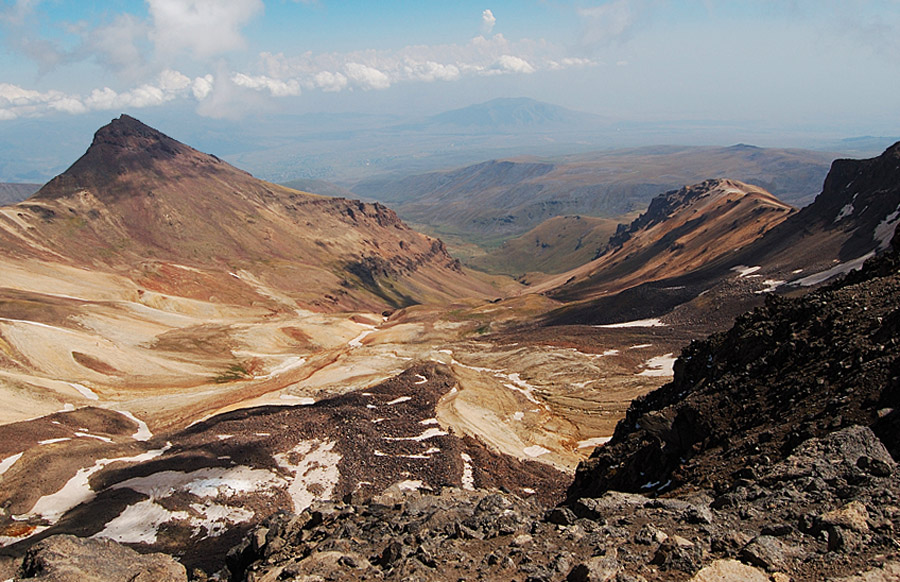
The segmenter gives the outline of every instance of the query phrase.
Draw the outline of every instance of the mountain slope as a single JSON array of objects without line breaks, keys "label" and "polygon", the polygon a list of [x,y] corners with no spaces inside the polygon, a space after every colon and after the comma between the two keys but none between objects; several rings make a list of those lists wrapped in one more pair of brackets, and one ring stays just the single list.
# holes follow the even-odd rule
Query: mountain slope
[{"label": "mountain slope", "polygon": [[576,214],[611,218],[644,208],[656,194],[718,176],[740,180],[768,190],[789,204],[802,205],[811,201],[821,184],[833,155],[795,150],[766,149],[743,145],[722,148],[706,147],[652,147],[585,154],[563,158],[496,160],[452,170],[400,177],[374,178],[357,183],[351,188],[357,195],[389,204],[405,219],[440,235],[458,234],[480,243],[492,243],[523,234],[543,221],[555,216]]},{"label": "mountain slope", "polygon": [[499,247],[484,254],[465,261],[468,265],[494,273],[518,275],[531,271],[553,274],[567,271],[593,260],[598,248],[603,248],[616,230],[617,220],[576,215],[574,216],[559,216],[548,219],[521,236],[506,241]]},{"label": "mountain slope", "polygon": [[599,257],[584,266],[537,285],[530,291],[535,292],[549,291],[552,296],[563,301],[581,301],[616,293],[647,282],[675,277],[697,269],[721,256],[752,242],[789,216],[793,209],[763,190],[733,180],[710,180],[699,184],[663,194],[654,199],[647,211],[634,220],[628,228],[621,226]]},{"label": "mountain slope", "polygon": [[[547,319],[556,323],[584,322],[605,323],[658,316],[671,312],[674,318],[685,321],[705,320],[715,329],[728,324],[735,315],[760,303],[763,294],[774,291],[789,293],[817,285],[860,266],[869,257],[885,249],[900,220],[900,146],[899,142],[878,157],[867,160],[836,160],[825,182],[822,192],[813,203],[792,215],[750,244],[725,249],[701,266],[649,282],[642,282],[622,293],[599,297],[590,283],[579,283],[578,277],[567,285],[558,278],[554,281],[563,285],[552,292],[555,296],[576,299],[594,295],[594,299],[564,308]],[[597,273],[593,275],[597,280],[616,280],[616,273]]]},{"label": "mountain slope", "polygon": [[167,262],[214,271],[215,285],[235,301],[246,302],[253,290],[229,273],[244,269],[305,305],[319,309],[388,306],[447,299],[455,294],[479,295],[479,284],[463,275],[457,263],[446,253],[440,241],[416,233],[403,224],[393,212],[383,206],[311,195],[261,181],[209,155],[200,153],[125,115],[98,131],[89,150],[65,172],[52,180],[29,200],[2,212],[0,237],[5,245],[27,255],[29,247],[43,248],[42,257],[76,264],[103,265],[129,274],[139,264],[147,272],[146,285],[166,285],[157,271]]}]

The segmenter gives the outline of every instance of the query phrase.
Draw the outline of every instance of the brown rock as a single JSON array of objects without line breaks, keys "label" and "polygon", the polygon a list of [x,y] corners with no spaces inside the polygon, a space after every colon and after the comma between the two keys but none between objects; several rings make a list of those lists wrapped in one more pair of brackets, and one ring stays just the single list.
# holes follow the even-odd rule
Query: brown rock
[{"label": "brown rock", "polygon": [[57,535],[46,538],[30,548],[23,559],[17,579],[58,582],[188,582],[185,568],[172,557],[164,554],[141,554],[114,541],[103,539],[81,538],[70,535]]},{"label": "brown rock", "polygon": [[769,577],[757,568],[744,564],[736,560],[724,559],[715,561],[701,569],[689,582],[769,582]]}]

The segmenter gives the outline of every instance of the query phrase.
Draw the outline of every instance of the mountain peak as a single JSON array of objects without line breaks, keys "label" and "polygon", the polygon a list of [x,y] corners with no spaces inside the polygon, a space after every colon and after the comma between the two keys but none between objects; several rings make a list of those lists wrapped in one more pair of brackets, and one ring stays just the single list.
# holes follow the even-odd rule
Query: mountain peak
[{"label": "mountain peak", "polygon": [[118,191],[116,184],[131,175],[149,172],[173,178],[185,174],[197,174],[205,167],[215,165],[227,166],[216,157],[199,152],[130,116],[123,114],[95,132],[91,145],[83,155],[63,173],[53,179],[36,194],[35,198],[56,198],[68,196],[83,190],[90,190],[102,198],[112,196]]}]

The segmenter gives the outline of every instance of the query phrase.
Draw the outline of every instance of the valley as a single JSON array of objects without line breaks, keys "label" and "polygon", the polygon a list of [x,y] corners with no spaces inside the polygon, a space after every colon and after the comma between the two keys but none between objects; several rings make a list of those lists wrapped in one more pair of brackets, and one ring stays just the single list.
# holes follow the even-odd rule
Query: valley
[{"label": "valley", "polygon": [[[399,218],[405,212],[424,224],[448,224],[464,242],[484,216],[456,212],[489,190],[493,200],[534,204],[539,191],[556,200],[561,182],[546,190],[539,180],[574,172],[583,178],[599,171],[594,163],[495,162],[402,182],[420,198],[410,199],[391,181],[378,186],[395,191],[400,215],[380,203],[321,196],[265,182],[124,115],[98,130],[85,155],[28,199],[0,210],[0,467],[0,579],[13,575],[24,554],[64,533],[176,555],[183,564],[213,574],[230,558],[235,577],[269,543],[260,529],[278,511],[311,516],[327,503],[394,507],[442,495],[472,495],[458,504],[506,503],[534,521],[532,532],[548,529],[534,509],[568,502],[558,525],[574,526],[577,511],[598,518],[579,500],[617,490],[663,496],[666,488],[725,482],[726,476],[701,475],[691,456],[713,446],[662,413],[642,409],[670,394],[703,366],[678,355],[699,351],[697,340],[727,329],[746,309],[771,310],[865,264],[887,264],[900,209],[899,143],[875,159],[835,161],[818,197],[799,211],[764,188],[729,178],[666,182],[628,181],[636,200],[585,190],[585,204],[616,200],[619,223],[607,218],[524,212],[507,230],[482,230],[484,237],[528,233],[471,262],[497,274],[475,271],[453,256],[442,241],[416,231]],[[712,166],[773,155],[778,165],[795,152],[757,152],[738,147],[706,153]],[[890,301],[871,301],[880,332],[891,335]],[[490,539],[485,525],[456,525],[454,539]],[[733,541],[718,539],[690,546],[718,556]],[[680,152],[666,151],[660,169],[681,163]],[[852,417],[876,426],[869,403]],[[481,184],[499,170],[509,188]],[[886,399],[884,419],[895,415],[891,398],[872,393],[869,400]],[[873,296],[889,297],[891,286],[871,283]],[[807,436],[825,439],[829,417]],[[232,547],[243,547],[247,561],[236,565]],[[302,527],[314,529],[328,521],[320,515]],[[589,551],[572,537],[570,552]],[[879,359],[874,346],[859,357]],[[804,181],[786,170],[784,181]],[[809,159],[796,172],[807,177]],[[619,461],[603,451],[623,451]]]}]

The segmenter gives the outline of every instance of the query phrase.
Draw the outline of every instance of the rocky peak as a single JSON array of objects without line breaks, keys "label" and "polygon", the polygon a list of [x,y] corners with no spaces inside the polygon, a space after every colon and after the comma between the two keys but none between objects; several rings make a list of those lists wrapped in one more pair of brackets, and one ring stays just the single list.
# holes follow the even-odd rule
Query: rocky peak
[{"label": "rocky peak", "polygon": [[605,249],[598,251],[598,257],[612,250],[619,248],[636,233],[663,222],[680,211],[691,206],[697,200],[716,193],[726,195],[730,193],[738,192],[744,195],[757,189],[738,181],[720,178],[707,180],[697,184],[666,192],[655,197],[650,203],[649,208],[629,225],[620,224],[615,235],[611,237]]},{"label": "rocky peak", "polygon": [[214,156],[202,153],[125,114],[97,130],[86,153],[62,174],[54,178],[36,194],[35,198],[53,199],[68,196],[82,190],[90,190],[102,200],[123,195],[115,185],[124,181],[133,173],[151,172],[160,176],[172,178],[187,174],[200,175],[213,166],[219,169],[226,168],[232,171],[239,172]]}]

